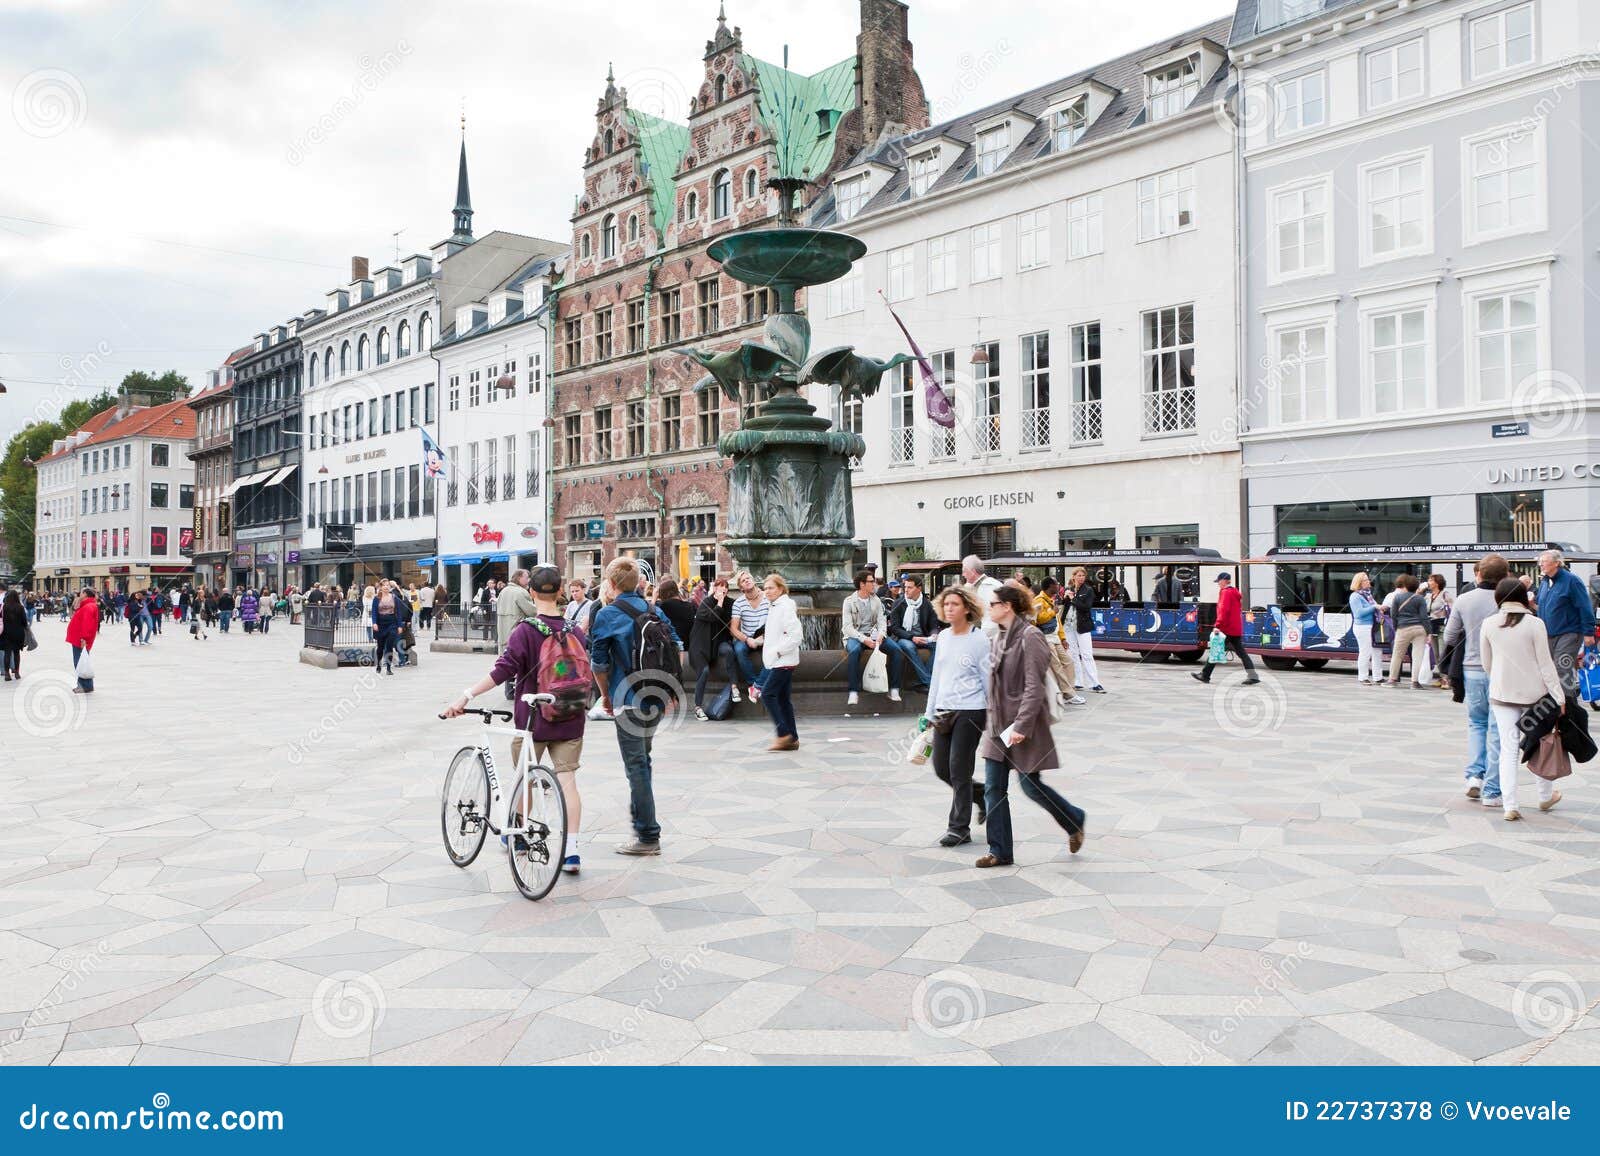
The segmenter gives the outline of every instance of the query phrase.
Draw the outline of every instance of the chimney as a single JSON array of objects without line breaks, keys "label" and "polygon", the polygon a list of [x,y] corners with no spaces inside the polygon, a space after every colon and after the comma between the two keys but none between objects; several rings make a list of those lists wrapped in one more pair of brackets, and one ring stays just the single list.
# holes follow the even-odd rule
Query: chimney
[{"label": "chimney", "polygon": [[351,261],[351,281],[356,282],[366,280],[369,275],[369,263],[367,258],[362,256],[352,256]]},{"label": "chimney", "polygon": [[855,82],[855,106],[838,122],[830,171],[845,164],[862,148],[870,147],[888,135],[893,136],[928,127],[929,119],[927,101],[921,81],[915,70],[908,28],[908,6],[898,0],[860,0],[860,29],[857,39]]}]

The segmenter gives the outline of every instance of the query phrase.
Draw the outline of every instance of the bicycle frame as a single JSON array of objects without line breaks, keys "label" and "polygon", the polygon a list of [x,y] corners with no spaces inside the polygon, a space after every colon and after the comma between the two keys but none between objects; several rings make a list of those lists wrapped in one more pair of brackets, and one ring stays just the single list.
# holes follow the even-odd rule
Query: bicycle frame
[{"label": "bicycle frame", "polygon": [[[522,739],[515,763],[513,774],[515,781],[526,781],[528,771],[534,764],[532,755],[533,741],[530,731],[488,725],[487,721],[480,729],[478,739],[472,744],[483,760],[491,792],[488,808],[482,819],[490,832],[497,836],[505,836],[534,834],[541,838],[549,834],[548,826],[533,819],[531,806],[524,802],[523,826],[497,826],[494,816],[501,811],[502,790],[489,735],[503,735]],[[509,813],[511,802],[508,798],[504,811]],[[555,777],[552,769],[551,778]]]}]

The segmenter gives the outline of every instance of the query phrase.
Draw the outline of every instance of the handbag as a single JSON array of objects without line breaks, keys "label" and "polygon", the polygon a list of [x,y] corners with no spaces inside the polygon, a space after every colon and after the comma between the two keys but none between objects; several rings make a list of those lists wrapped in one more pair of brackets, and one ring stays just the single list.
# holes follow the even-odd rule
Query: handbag
[{"label": "handbag", "polygon": [[25,627],[25,646],[28,651],[35,651],[38,647],[38,642],[30,626]]},{"label": "handbag", "polygon": [[1600,655],[1591,650],[1579,672],[1579,689],[1581,699],[1586,702],[1600,702]]},{"label": "handbag", "polygon": [[91,652],[87,649],[83,649],[75,667],[76,678],[86,681],[92,681],[94,677],[94,668],[91,657]]},{"label": "handbag", "polygon": [[866,663],[862,676],[862,686],[865,691],[876,694],[888,693],[889,688],[887,666],[887,657],[881,646],[874,648],[872,655]]},{"label": "handbag", "polygon": [[707,717],[713,721],[725,721],[731,716],[733,707],[732,695],[733,689],[730,684],[713,697],[706,709]]},{"label": "handbag", "polygon": [[956,714],[953,710],[936,712],[930,719],[931,730],[939,734],[949,735],[954,732],[956,721]]},{"label": "handbag", "polygon": [[1554,781],[1572,774],[1570,762],[1558,729],[1541,736],[1536,749],[1527,764],[1531,772],[1542,779]]}]

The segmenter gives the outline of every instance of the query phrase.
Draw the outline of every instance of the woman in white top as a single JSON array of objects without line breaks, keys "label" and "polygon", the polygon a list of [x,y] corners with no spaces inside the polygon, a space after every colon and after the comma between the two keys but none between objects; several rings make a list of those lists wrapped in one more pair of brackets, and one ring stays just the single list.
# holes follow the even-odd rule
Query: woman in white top
[{"label": "woman in white top", "polygon": [[791,751],[799,748],[795,714],[792,699],[792,677],[798,664],[802,641],[802,630],[796,605],[789,595],[785,578],[773,572],[763,581],[762,590],[770,605],[762,642],[762,659],[765,673],[762,685],[761,699],[775,726],[776,736],[768,751]]},{"label": "woman in white top", "polygon": [[973,779],[977,749],[986,724],[988,674],[992,649],[989,636],[983,631],[984,609],[970,587],[955,585],[942,591],[936,607],[947,626],[936,638],[925,716],[935,730],[932,759],[936,775],[952,788],[952,802],[945,832],[938,845],[951,848],[971,842],[970,831],[974,801],[978,809],[977,822],[983,824],[986,818],[981,790],[974,798]]},{"label": "woman in white top", "polygon": [[[1498,611],[1482,623],[1480,635],[1480,663],[1489,677],[1489,702],[1500,737],[1500,780],[1504,817],[1508,822],[1521,819],[1517,804],[1517,781],[1520,769],[1519,723],[1527,710],[1548,694],[1562,714],[1565,710],[1565,694],[1551,653],[1545,624],[1530,610],[1528,591],[1519,577],[1507,577],[1494,590]],[[1548,811],[1561,799],[1552,781],[1537,777],[1540,811]]]}]

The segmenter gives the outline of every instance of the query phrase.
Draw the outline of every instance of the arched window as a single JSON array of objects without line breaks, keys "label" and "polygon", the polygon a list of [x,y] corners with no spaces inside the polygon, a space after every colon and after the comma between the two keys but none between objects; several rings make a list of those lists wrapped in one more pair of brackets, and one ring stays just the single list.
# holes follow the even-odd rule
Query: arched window
[{"label": "arched window", "polygon": [[347,339],[341,346],[339,357],[339,368],[341,376],[349,373],[351,348],[349,341]]},{"label": "arched window", "polygon": [[639,220],[637,214],[630,215],[628,226],[628,241],[633,242],[637,241],[639,237]]},{"label": "arched window", "polygon": [[359,339],[356,352],[356,368],[358,372],[363,371],[369,366],[371,354],[370,342],[367,336],[363,334]]},{"label": "arched window", "polygon": [[409,321],[402,320],[397,327],[396,342],[396,358],[409,356],[411,352],[411,333]]},{"label": "arched window", "polygon": [[730,171],[724,169],[717,172],[713,179],[713,206],[712,213],[713,219],[719,219],[727,217],[731,211],[731,194],[732,184]]},{"label": "arched window", "polygon": [[591,244],[589,235],[586,233],[580,237],[579,249],[581,258],[586,259],[590,257],[591,253]]},{"label": "arched window", "polygon": [[319,363],[317,354],[313,353],[310,359],[308,369],[308,388],[313,388],[317,385],[318,365]]},{"label": "arched window", "polygon": [[616,255],[617,249],[617,227],[616,216],[607,213],[603,220],[601,237],[602,257],[612,257]]},{"label": "arched window", "polygon": [[331,345],[325,351],[322,358],[323,374],[325,380],[332,380],[335,374],[334,351]]},{"label": "arched window", "polygon": [[698,217],[698,198],[696,192],[691,191],[686,195],[685,202],[685,220],[692,221]]},{"label": "arched window", "polygon": [[423,313],[419,319],[418,330],[417,351],[422,354],[431,350],[433,338],[433,331],[431,316],[427,313]]},{"label": "arched window", "polygon": [[724,101],[726,94],[726,81],[724,76],[719,75],[715,78],[714,87],[714,99],[716,103],[720,103]]},{"label": "arched window", "polygon": [[754,200],[757,195],[757,173],[755,169],[751,169],[747,171],[745,182],[745,198],[748,200]]},{"label": "arched window", "polygon": [[613,153],[615,145],[615,138],[613,129],[607,128],[604,133],[603,140],[603,151],[605,155],[609,155]]},{"label": "arched window", "polygon": [[387,364],[391,358],[391,342],[388,328],[380,328],[377,339],[377,365]]}]

